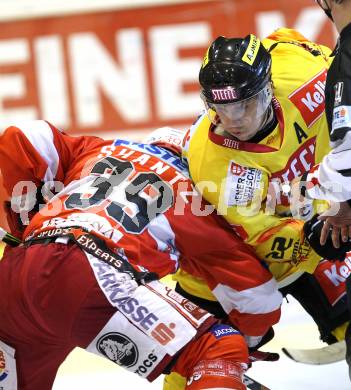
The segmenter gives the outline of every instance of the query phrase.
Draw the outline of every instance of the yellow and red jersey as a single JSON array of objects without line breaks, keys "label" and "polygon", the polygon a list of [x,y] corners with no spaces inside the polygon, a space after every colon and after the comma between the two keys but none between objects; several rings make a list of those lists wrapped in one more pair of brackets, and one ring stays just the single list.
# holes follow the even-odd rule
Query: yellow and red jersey
[{"label": "yellow and red jersey", "polygon": [[47,186],[56,189],[57,194],[47,201],[31,219],[23,235],[24,239],[35,236],[49,229],[56,229],[78,226],[103,239],[111,250],[117,252],[137,268],[144,268],[163,277],[178,270],[180,261],[189,270],[206,282],[208,287],[221,303],[235,326],[247,335],[263,335],[270,326],[278,321],[280,315],[281,295],[271,274],[263,267],[254,254],[240,239],[234,236],[231,229],[224,220],[208,210],[209,205],[204,203],[188,177],[188,172],[180,157],[160,147],[121,140],[107,141],[94,137],[69,137],[45,121],[33,121],[8,128],[0,137],[0,165],[4,180],[5,189],[20,217],[33,208],[40,192]]},{"label": "yellow and red jersey", "polygon": [[[278,123],[272,132],[258,143],[242,142],[216,134],[213,127],[205,113],[191,126],[183,152],[183,157],[187,160],[191,177],[207,201],[215,206],[231,225],[234,231],[248,244],[253,247],[259,258],[267,262],[270,270],[277,280],[283,284],[289,283],[304,271],[313,272],[320,259],[305,240],[302,231],[303,221],[291,217],[289,198],[283,190],[282,184],[289,182],[307,171],[329,151],[329,137],[324,111],[326,73],[329,66],[329,49],[312,43],[293,30],[281,29],[262,41],[272,56],[272,79],[274,91],[273,106]],[[304,218],[308,218],[314,211],[306,206]],[[180,276],[180,281],[183,286],[187,281]]]}]

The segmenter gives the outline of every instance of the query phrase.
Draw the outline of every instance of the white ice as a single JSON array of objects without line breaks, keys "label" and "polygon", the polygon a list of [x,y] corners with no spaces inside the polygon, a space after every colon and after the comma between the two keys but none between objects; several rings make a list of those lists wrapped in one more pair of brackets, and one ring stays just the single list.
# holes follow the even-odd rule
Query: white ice
[{"label": "white ice", "polygon": [[[258,362],[248,371],[248,375],[264,384],[272,390],[351,390],[351,385],[348,376],[348,369],[345,361],[329,365],[315,366],[296,363],[282,355],[278,362]],[[134,389],[141,388],[144,390],[162,389],[162,377],[151,384],[133,374],[121,369],[112,363],[81,350],[76,349],[68,358],[61,367],[52,390],[74,390],[78,389],[91,390]],[[282,346],[297,348],[313,348],[324,345],[318,338],[317,328],[309,317],[295,300],[289,297],[289,303],[284,303],[281,322],[275,327],[276,335],[275,339],[262,349],[279,352]]]}]

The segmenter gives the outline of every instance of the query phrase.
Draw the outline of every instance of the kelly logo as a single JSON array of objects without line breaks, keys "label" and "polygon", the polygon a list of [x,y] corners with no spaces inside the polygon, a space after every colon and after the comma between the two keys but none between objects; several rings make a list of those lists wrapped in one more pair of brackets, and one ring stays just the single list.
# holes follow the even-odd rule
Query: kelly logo
[{"label": "kelly logo", "polygon": [[[281,170],[272,174],[270,181],[278,180],[281,183],[291,182],[295,178],[302,175],[305,172],[310,170],[315,164],[315,143],[316,137],[312,137],[300,146],[290,157],[284,169]],[[279,200],[278,203],[287,206],[290,204],[287,194],[282,193],[277,195]]]},{"label": "kelly logo", "polygon": [[351,272],[351,262],[350,257],[346,257],[344,261],[340,263],[333,263],[331,264],[329,269],[324,269],[324,273],[326,276],[332,283],[337,288],[340,284],[344,283],[349,276]]},{"label": "kelly logo", "polygon": [[323,114],[325,106],[325,95],[326,73],[324,69],[316,75],[311,79],[288,96],[290,100],[297,108],[300,112],[305,122],[308,127],[312,126],[321,116]]}]

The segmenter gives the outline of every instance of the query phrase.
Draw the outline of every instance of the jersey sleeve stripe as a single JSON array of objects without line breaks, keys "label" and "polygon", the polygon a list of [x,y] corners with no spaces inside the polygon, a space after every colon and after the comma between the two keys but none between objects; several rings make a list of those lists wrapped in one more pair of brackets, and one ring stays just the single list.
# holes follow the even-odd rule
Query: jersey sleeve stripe
[{"label": "jersey sleeve stripe", "polygon": [[226,285],[218,284],[212,291],[228,315],[232,310],[236,310],[241,313],[256,314],[265,314],[278,310],[282,303],[282,295],[277,289],[277,283],[273,277],[267,282],[255,287],[240,291],[238,291]]},{"label": "jersey sleeve stripe", "polygon": [[174,262],[174,270],[177,270],[179,265],[179,260],[180,254],[176,247],[175,240],[175,234],[167,218],[162,213],[152,220],[151,220],[147,229],[149,234],[157,244],[157,249],[162,252],[167,252],[171,261]]},{"label": "jersey sleeve stripe", "polygon": [[229,317],[232,323],[235,323],[244,334],[250,336],[261,336],[265,334],[269,328],[269,324],[273,324],[278,323],[281,313],[280,308],[272,312],[264,314],[253,314],[241,313],[236,310],[234,310],[229,313]]},{"label": "jersey sleeve stripe", "polygon": [[318,169],[307,175],[307,182],[312,182],[316,180],[318,185],[310,186],[307,192],[310,197],[318,199],[326,199],[337,202],[351,200],[350,170],[351,150],[351,131],[345,135],[342,143],[332,142],[333,151],[326,155],[320,164]]},{"label": "jersey sleeve stripe", "polygon": [[37,120],[35,121],[31,121],[20,123],[16,123],[15,126],[19,128],[23,133],[36,150],[46,163],[48,167],[44,176],[42,179],[45,182],[54,180],[57,173],[59,162],[59,156],[57,151],[54,145],[54,140],[53,133],[48,123],[42,120]]}]

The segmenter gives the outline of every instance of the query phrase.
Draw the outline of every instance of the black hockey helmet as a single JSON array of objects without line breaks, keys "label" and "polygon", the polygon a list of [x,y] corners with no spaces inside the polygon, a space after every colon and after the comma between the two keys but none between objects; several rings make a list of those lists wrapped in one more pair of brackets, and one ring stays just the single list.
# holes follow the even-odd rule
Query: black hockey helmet
[{"label": "black hockey helmet", "polygon": [[271,57],[258,38],[255,35],[251,34],[243,38],[227,38],[220,36],[210,45],[205,56],[199,75],[199,81],[202,88],[202,95],[208,103],[223,104],[234,102],[247,99],[257,94],[270,81],[271,73]]}]

